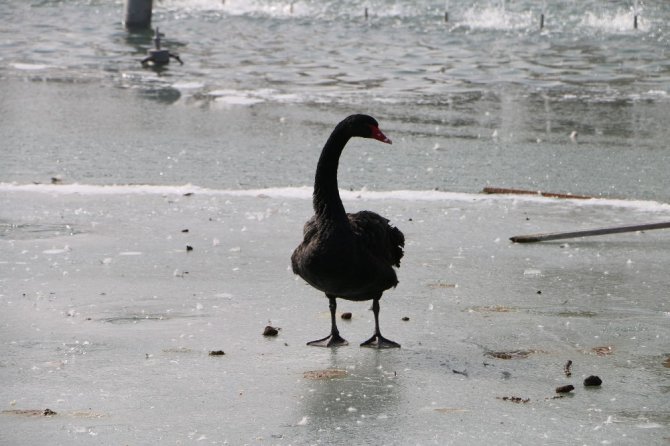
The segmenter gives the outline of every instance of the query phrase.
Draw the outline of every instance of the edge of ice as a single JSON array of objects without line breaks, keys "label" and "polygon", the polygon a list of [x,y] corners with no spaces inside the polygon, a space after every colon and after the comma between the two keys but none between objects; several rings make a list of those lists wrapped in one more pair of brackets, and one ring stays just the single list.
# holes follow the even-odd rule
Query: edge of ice
[{"label": "edge of ice", "polygon": [[[61,195],[75,194],[80,195],[130,195],[135,194],[158,195],[176,195],[195,194],[209,196],[258,197],[294,199],[312,199],[312,188],[307,186],[252,189],[212,189],[190,184],[178,185],[98,185],[73,183],[69,184],[32,184],[0,183],[0,192],[10,193],[25,192]],[[454,192],[431,190],[406,190],[374,191],[364,189],[355,191],[347,190],[339,190],[343,200],[390,200],[413,201],[446,201],[481,202],[485,201],[498,202],[502,201],[519,202],[553,203],[560,202],[578,206],[598,206],[631,208],[657,212],[670,211],[670,204],[647,200],[631,200],[606,198],[576,199],[554,198],[537,195],[504,195]]]}]

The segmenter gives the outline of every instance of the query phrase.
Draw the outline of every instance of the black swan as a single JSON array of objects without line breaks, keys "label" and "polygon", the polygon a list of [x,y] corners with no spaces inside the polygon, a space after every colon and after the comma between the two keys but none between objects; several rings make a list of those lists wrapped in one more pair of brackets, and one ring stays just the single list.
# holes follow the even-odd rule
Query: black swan
[{"label": "black swan", "polygon": [[328,337],[307,343],[312,346],[333,347],[348,345],[347,341],[340,336],[336,323],[336,298],[357,301],[373,300],[372,307],[375,319],[375,334],[360,346],[380,348],[399,348],[399,344],[382,337],[379,326],[379,301],[384,291],[397,285],[398,281],[393,266],[399,267],[403,255],[404,237],[401,231],[389,224],[389,220],[373,212],[363,211],[353,214],[346,213],[338,191],[337,173],[340,156],[350,137],[372,138],[391,145],[391,141],[381,131],[376,120],[370,116],[357,114],[349,116],[337,125],[326,142],[319,159],[316,171],[313,196],[314,216],[304,225],[304,240],[294,251],[291,258],[293,272],[301,277],[313,287],[324,292],[329,301],[331,317],[331,332]]}]

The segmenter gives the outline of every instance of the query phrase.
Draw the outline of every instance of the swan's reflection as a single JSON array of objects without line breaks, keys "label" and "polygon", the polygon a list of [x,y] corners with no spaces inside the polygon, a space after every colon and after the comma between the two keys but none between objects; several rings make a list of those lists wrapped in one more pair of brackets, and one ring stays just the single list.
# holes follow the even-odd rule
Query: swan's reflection
[{"label": "swan's reflection", "polygon": [[306,373],[301,404],[296,415],[297,425],[294,434],[300,439],[299,444],[327,443],[331,434],[341,437],[342,431],[354,433],[358,429],[372,427],[386,431],[386,435],[392,435],[394,415],[399,412],[402,399],[402,383],[395,367],[399,365],[395,358],[398,351],[361,349],[353,353],[344,349],[332,349],[326,369],[346,371],[345,376],[319,379],[310,379],[310,375]]}]

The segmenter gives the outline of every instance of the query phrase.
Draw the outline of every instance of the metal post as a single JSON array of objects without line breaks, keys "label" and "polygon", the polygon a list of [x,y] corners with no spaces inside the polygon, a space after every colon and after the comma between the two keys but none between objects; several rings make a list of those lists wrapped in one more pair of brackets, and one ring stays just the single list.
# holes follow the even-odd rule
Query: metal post
[{"label": "metal post", "polygon": [[125,0],[125,13],[124,24],[127,29],[150,29],[151,23],[153,0]]}]

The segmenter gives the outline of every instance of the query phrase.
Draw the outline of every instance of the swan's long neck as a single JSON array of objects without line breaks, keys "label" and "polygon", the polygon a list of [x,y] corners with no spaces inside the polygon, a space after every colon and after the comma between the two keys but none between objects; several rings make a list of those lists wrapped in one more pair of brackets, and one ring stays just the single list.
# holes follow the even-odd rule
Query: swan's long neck
[{"label": "swan's long neck", "polygon": [[339,161],[340,156],[350,136],[337,127],[330,136],[323,149],[317,165],[313,196],[313,205],[317,218],[328,220],[334,222],[347,222],[346,213],[339,194],[337,176]]}]

